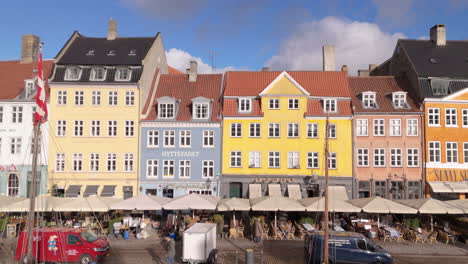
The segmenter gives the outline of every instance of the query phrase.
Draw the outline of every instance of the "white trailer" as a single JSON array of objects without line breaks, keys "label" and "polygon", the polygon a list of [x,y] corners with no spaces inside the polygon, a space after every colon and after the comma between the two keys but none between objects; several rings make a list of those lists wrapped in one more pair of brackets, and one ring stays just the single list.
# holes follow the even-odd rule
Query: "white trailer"
[{"label": "white trailer", "polygon": [[191,227],[184,232],[183,237],[183,261],[191,263],[202,263],[206,262],[208,258],[211,251],[216,248],[216,224],[200,223],[196,223]]}]

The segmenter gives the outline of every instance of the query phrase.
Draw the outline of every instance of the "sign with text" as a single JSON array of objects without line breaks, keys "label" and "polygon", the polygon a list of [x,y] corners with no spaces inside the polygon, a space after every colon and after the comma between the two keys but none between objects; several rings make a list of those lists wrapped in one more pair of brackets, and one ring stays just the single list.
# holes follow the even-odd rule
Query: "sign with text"
[{"label": "sign with text", "polygon": [[197,157],[199,156],[199,152],[189,151],[163,151],[161,155],[164,157]]},{"label": "sign with text", "polygon": [[433,168],[435,169],[427,169],[426,174],[426,180],[429,181],[467,181],[468,179],[468,170],[458,169],[439,169]]},{"label": "sign with text", "polygon": [[10,166],[0,166],[0,172],[5,171],[11,172],[14,171],[18,171],[16,166],[12,165]]}]

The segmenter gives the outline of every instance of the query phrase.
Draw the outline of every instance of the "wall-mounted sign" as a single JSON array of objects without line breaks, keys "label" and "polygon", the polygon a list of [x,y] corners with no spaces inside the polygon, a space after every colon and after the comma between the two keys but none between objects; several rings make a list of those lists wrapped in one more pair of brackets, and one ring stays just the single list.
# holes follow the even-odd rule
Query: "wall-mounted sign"
[{"label": "wall-mounted sign", "polygon": [[199,152],[187,151],[163,151],[161,155],[164,157],[197,157],[199,156]]},{"label": "wall-mounted sign", "polygon": [[429,181],[467,181],[468,179],[468,170],[458,169],[428,169],[426,175],[426,180]]},{"label": "wall-mounted sign", "polygon": [[17,167],[13,165],[9,166],[0,166],[0,172],[5,171],[11,172],[14,171],[18,171]]}]

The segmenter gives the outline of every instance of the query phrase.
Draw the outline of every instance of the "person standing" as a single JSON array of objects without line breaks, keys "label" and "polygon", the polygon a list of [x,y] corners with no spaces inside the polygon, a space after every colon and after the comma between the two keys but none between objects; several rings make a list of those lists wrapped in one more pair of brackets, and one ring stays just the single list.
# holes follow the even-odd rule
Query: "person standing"
[{"label": "person standing", "polygon": [[175,235],[176,234],[172,233],[166,239],[168,243],[167,244],[167,264],[175,264],[175,252],[176,254],[175,245]]}]

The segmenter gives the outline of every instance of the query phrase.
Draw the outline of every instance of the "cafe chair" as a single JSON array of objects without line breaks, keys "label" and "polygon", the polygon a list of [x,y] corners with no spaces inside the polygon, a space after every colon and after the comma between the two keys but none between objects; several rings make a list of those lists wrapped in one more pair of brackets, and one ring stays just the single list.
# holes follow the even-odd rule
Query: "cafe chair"
[{"label": "cafe chair", "polygon": [[437,243],[437,234],[438,236],[437,232],[432,232],[434,233],[431,233],[428,239],[429,239],[429,243],[433,244],[432,243],[434,242]]},{"label": "cafe chair", "polygon": [[240,237],[244,238],[244,227],[237,227],[237,233],[238,237]]},{"label": "cafe chair", "polygon": [[237,236],[237,232],[235,228],[231,228],[230,230],[229,228],[229,239],[235,239]]}]

